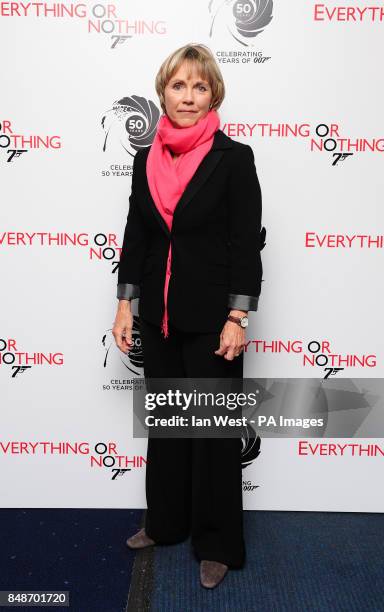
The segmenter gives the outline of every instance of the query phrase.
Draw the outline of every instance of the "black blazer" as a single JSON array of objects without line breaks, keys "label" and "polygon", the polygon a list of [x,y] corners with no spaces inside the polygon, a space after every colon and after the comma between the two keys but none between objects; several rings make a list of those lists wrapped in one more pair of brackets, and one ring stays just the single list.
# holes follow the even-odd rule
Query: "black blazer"
[{"label": "black blazer", "polygon": [[138,151],[134,157],[131,196],[118,272],[117,298],[122,299],[139,298],[138,316],[160,326],[164,309],[164,285],[169,242],[172,241],[172,266],[168,294],[168,321],[183,331],[208,332],[221,331],[230,309],[257,310],[263,272],[260,251],[264,247],[265,229],[261,227],[262,205],[261,192],[251,146],[232,140],[219,129],[215,134],[212,148],[203,159],[182,195],[176,207],[170,233],[151,196],[146,175],[146,161],[150,146]]}]

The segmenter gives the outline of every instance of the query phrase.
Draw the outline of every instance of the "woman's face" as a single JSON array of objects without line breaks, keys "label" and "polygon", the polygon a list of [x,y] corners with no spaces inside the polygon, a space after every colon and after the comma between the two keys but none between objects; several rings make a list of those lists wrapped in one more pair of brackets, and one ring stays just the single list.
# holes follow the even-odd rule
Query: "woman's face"
[{"label": "woman's face", "polygon": [[165,88],[164,93],[166,112],[168,117],[175,127],[188,127],[193,125],[208,113],[210,104],[212,97],[212,91],[209,83],[202,78],[198,71],[198,66],[193,62],[184,61],[176,72],[171,78]]}]

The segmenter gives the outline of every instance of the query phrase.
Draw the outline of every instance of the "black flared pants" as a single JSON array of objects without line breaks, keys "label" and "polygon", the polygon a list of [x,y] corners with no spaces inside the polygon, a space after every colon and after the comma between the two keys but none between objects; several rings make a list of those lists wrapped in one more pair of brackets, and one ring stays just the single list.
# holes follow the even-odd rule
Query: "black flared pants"
[{"label": "black flared pants", "polygon": [[[190,534],[193,551],[199,560],[207,559],[222,562],[232,568],[242,568],[245,560],[245,544],[243,534],[242,478],[241,459],[241,438],[155,438],[149,434],[148,439],[146,474],[146,487],[147,509],[145,527],[147,535],[160,545],[184,541]],[[179,331],[170,323],[168,338],[164,338],[158,327],[140,318],[140,330],[143,353],[145,378],[181,378],[185,377],[200,378],[243,378],[243,354],[229,361],[213,352],[219,348],[219,333],[196,333]]]}]

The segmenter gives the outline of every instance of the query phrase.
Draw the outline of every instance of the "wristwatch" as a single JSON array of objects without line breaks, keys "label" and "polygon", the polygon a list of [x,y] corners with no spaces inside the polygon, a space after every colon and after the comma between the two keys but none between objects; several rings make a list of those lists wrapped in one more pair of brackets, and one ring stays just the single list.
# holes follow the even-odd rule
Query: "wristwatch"
[{"label": "wristwatch", "polygon": [[248,318],[245,314],[243,317],[236,317],[232,315],[228,315],[227,319],[238,324],[240,327],[245,328],[248,326]]}]

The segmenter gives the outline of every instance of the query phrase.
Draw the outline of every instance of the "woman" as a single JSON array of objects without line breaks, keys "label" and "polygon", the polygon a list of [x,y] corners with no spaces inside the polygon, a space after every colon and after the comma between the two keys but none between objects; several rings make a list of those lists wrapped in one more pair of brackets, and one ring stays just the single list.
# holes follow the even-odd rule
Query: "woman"
[{"label": "woman", "polygon": [[[262,266],[260,254],[261,195],[251,147],[231,139],[220,130],[217,110],[223,101],[225,90],[222,75],[209,49],[203,45],[190,44],[178,49],[164,61],[156,77],[156,88],[164,114],[160,118],[152,145],[137,151],[134,161],[130,204],[119,267],[117,296],[119,300],[113,332],[117,346],[125,353],[132,347],[132,325],[131,300],[139,297],[140,329],[144,362],[144,376],[149,378],[186,377],[243,377],[243,351],[248,310],[256,311],[262,282]],[[200,563],[200,579],[203,586],[213,588],[223,579],[229,568],[241,568],[245,560],[243,529],[241,443],[240,438],[164,439],[148,437],[146,477],[147,508],[145,527],[126,541],[131,548],[180,542],[191,534],[192,547]]]}]

